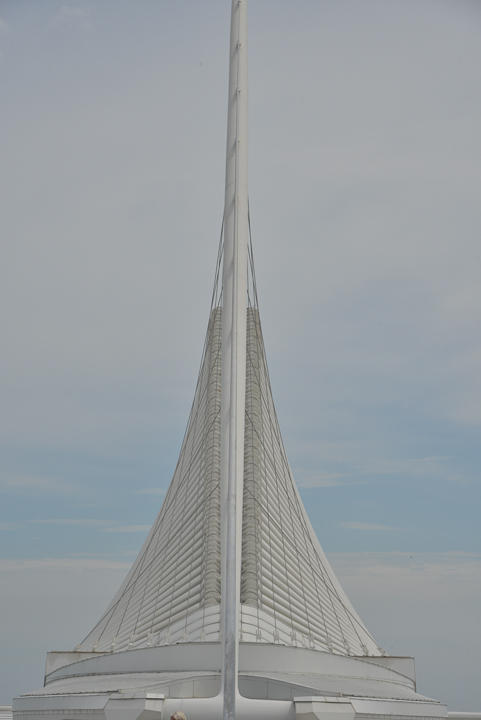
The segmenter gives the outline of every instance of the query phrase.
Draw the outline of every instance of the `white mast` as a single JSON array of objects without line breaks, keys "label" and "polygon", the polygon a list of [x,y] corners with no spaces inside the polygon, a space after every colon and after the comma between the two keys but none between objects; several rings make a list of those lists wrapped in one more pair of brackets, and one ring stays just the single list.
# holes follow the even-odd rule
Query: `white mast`
[{"label": "white mast", "polygon": [[240,590],[242,510],[244,450],[246,351],[247,275],[248,209],[247,177],[248,173],[248,92],[247,59],[247,0],[232,0],[230,53],[225,201],[223,280],[222,386],[221,403],[221,503],[222,567],[221,573],[223,666],[222,683],[224,702],[224,720],[234,720],[237,694]]}]

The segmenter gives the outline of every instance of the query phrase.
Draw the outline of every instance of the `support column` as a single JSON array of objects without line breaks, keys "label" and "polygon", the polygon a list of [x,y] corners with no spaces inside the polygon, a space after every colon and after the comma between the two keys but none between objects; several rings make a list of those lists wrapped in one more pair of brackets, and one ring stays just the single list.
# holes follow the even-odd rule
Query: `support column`
[{"label": "support column", "polygon": [[224,707],[224,720],[234,720],[236,697],[238,693],[238,658],[242,532],[242,506],[243,484],[246,358],[247,272],[248,218],[247,185],[248,163],[247,10],[247,0],[232,0],[230,53],[224,235],[223,287],[222,379],[221,412],[221,521],[222,541],[221,596],[223,661],[222,688]]}]

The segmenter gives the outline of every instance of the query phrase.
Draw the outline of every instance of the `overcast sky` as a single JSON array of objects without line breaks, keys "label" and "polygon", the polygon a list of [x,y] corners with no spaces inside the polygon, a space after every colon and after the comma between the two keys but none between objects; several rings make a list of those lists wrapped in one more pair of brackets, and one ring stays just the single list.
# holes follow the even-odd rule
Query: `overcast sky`
[{"label": "overcast sky", "polygon": [[[260,306],[275,400],[289,458],[314,528],[353,604],[377,641],[391,654],[415,655],[419,691],[448,703],[451,710],[481,710],[479,667],[481,584],[480,478],[481,380],[481,3],[477,0],[249,0],[250,105],[250,204]],[[176,462],[193,395],[206,327],[223,209],[230,0],[0,0],[2,131],[0,135],[1,210],[0,317],[0,541],[0,703],[42,685],[46,650],[72,649],[91,630],[120,584],[157,513]]]}]

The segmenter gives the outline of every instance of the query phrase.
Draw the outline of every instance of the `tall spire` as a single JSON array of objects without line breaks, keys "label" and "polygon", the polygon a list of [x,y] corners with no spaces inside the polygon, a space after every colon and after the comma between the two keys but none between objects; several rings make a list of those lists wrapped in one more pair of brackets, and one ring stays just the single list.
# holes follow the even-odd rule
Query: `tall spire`
[{"label": "tall spire", "polygon": [[238,638],[242,541],[242,509],[244,462],[244,432],[246,365],[247,280],[248,208],[248,106],[247,29],[247,0],[232,0],[231,21],[229,81],[224,226],[223,296],[221,426],[221,533],[222,541],[221,578],[222,600],[221,605],[223,656],[222,686],[224,697],[224,720],[232,720],[235,716],[235,700],[237,693],[238,655]]},{"label": "tall spire", "polygon": [[360,620],[342,590],[316,538],[299,496],[284,448],[273,401],[258,309],[247,306],[248,224],[247,185],[247,0],[233,0],[232,9],[223,264],[222,308],[214,298],[196,392],[177,466],[161,509],[130,572],[102,618],[76,650],[86,652],[114,652],[192,642],[222,643],[222,694],[227,718],[234,718],[237,687],[239,642],[288,645],[348,656],[379,656],[383,653]]},{"label": "tall spire", "polygon": [[76,650],[90,652],[110,652],[196,642],[222,643],[221,691],[225,720],[234,720],[237,690],[239,642],[288,645],[348,656],[379,656],[383,653],[360,620],[340,586],[316,538],[299,496],[283,445],[272,396],[258,308],[247,306],[248,237],[247,156],[247,0],[232,0],[222,293],[222,307],[214,299],[198,383],[177,467],[158,516],[128,576],[100,621]]}]

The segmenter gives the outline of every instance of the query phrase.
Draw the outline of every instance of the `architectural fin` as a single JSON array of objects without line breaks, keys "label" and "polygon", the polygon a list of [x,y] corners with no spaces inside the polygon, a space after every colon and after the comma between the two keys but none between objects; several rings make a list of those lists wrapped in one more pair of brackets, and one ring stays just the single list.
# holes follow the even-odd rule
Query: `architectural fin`
[{"label": "architectural fin", "polygon": [[[343,655],[381,655],[382,651],[365,628],[341,588],[316,538],[293,479],[284,448],[273,402],[258,309],[250,306],[247,311],[247,343],[241,581],[240,586],[240,641],[297,645]],[[104,652],[182,642],[219,641],[221,632],[221,576],[220,439],[222,307],[215,307],[211,314],[196,392],[177,466],[161,509],[138,557],[115,598],[98,624],[76,650]]]},{"label": "architectural fin", "polygon": [[345,655],[381,655],[382,651],[370,635],[350,604],[335,576],[320,546],[306,513],[291,472],[284,447],[272,397],[259,313],[256,308],[248,308],[247,328],[246,398],[241,590],[241,632],[243,641],[277,642],[314,648]]},{"label": "architectural fin", "polygon": [[222,308],[214,308],[210,318],[202,363],[193,404],[176,469],[159,513],[139,554],[126,579],[101,620],[76,650],[116,651],[149,645],[168,644],[188,639],[218,641],[220,637],[220,434]]}]

